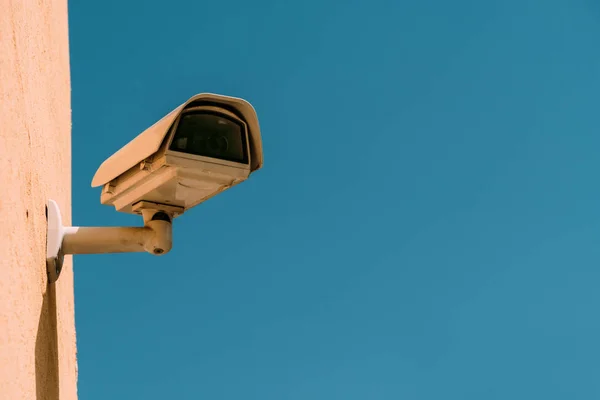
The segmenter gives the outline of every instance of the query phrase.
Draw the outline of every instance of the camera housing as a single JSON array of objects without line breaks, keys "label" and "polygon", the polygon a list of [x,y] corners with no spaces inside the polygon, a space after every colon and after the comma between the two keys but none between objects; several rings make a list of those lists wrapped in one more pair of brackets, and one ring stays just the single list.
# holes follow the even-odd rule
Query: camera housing
[{"label": "camera housing", "polygon": [[260,129],[256,112],[250,103],[239,98],[207,93],[202,93],[192,97],[139,135],[102,163],[92,181],[92,187],[102,186],[101,203],[114,206],[117,211],[134,214],[141,214],[143,209],[151,208],[168,212],[174,217],[247,179],[251,174],[262,167],[263,157]]}]

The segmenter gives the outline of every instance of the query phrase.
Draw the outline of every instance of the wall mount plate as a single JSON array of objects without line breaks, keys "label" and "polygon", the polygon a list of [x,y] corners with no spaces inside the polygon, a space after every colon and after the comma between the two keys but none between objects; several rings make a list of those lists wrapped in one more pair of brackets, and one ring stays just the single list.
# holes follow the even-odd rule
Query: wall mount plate
[{"label": "wall mount plate", "polygon": [[62,218],[60,210],[57,203],[49,198],[46,206],[47,222],[46,255],[46,262],[48,278],[49,283],[53,283],[57,281],[62,269],[64,260],[64,254],[62,250],[62,245],[65,232],[65,229],[62,223]]}]

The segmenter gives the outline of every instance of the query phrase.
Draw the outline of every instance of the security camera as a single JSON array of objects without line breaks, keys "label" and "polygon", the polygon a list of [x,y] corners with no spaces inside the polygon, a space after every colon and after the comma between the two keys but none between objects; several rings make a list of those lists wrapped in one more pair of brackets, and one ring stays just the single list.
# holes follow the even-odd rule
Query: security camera
[{"label": "security camera", "polygon": [[192,97],[139,135],[102,163],[92,180],[92,187],[102,187],[100,200],[102,204],[114,206],[117,211],[142,215],[145,226],[137,228],[105,227],[91,228],[63,227],[58,205],[50,199],[47,205],[48,228],[47,247],[47,260],[49,281],[54,282],[60,273],[64,254],[88,254],[145,251],[155,255],[166,254],[171,248],[171,225],[173,219],[182,215],[185,211],[246,180],[254,172],[261,168],[263,163],[262,143],[257,115],[251,104],[240,98],[204,93]]},{"label": "security camera", "polygon": [[177,216],[221,192],[246,180],[251,173],[261,168],[263,161],[261,138],[257,116],[253,107],[243,99],[211,94],[200,94],[191,98],[142,133],[105,161],[97,171],[92,181],[92,187],[102,186],[101,203],[114,206],[118,212],[140,213],[139,202],[150,202],[171,207]]}]

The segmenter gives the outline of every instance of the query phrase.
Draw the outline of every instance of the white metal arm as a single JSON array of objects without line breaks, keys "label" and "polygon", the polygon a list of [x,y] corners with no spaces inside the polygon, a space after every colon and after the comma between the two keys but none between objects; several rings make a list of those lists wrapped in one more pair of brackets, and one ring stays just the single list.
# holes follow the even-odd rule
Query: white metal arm
[{"label": "white metal arm", "polygon": [[142,210],[145,226],[141,227],[63,227],[60,210],[56,202],[49,200],[47,207],[48,230],[47,235],[47,260],[48,275],[50,282],[55,282],[59,275],[62,268],[64,254],[91,254],[137,252],[148,252],[154,255],[162,255],[170,251],[172,246],[172,216],[160,219],[152,219],[157,214],[156,210]]},{"label": "white metal arm", "polygon": [[[159,255],[168,251],[165,247],[170,247],[168,243],[164,243],[164,246],[156,246],[158,241],[168,242],[167,236],[170,236],[170,223],[162,221],[157,221],[166,226],[158,226],[156,230],[149,227],[65,227],[62,245],[63,254],[96,254],[109,253],[142,252],[146,251],[155,254]],[[158,237],[163,236],[162,240]]]}]

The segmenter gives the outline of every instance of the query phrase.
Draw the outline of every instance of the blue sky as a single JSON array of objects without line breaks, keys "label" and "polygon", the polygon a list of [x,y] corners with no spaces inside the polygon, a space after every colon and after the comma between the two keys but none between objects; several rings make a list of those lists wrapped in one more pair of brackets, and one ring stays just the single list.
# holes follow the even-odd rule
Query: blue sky
[{"label": "blue sky", "polygon": [[194,93],[211,92],[243,97],[256,106],[262,129],[266,165],[246,182],[191,210],[174,223],[174,249],[163,258],[140,254],[75,256],[75,285],[80,399],[325,399],[587,399],[600,397],[599,291],[600,263],[599,111],[600,75],[600,5],[590,0],[406,1],[399,0],[282,2],[273,0],[215,2],[176,0],[170,2],[109,0],[101,2],[69,2],[73,125],[73,220],[78,226],[137,225],[142,221],[99,204],[99,190],[90,188],[91,177],[104,159]]}]

